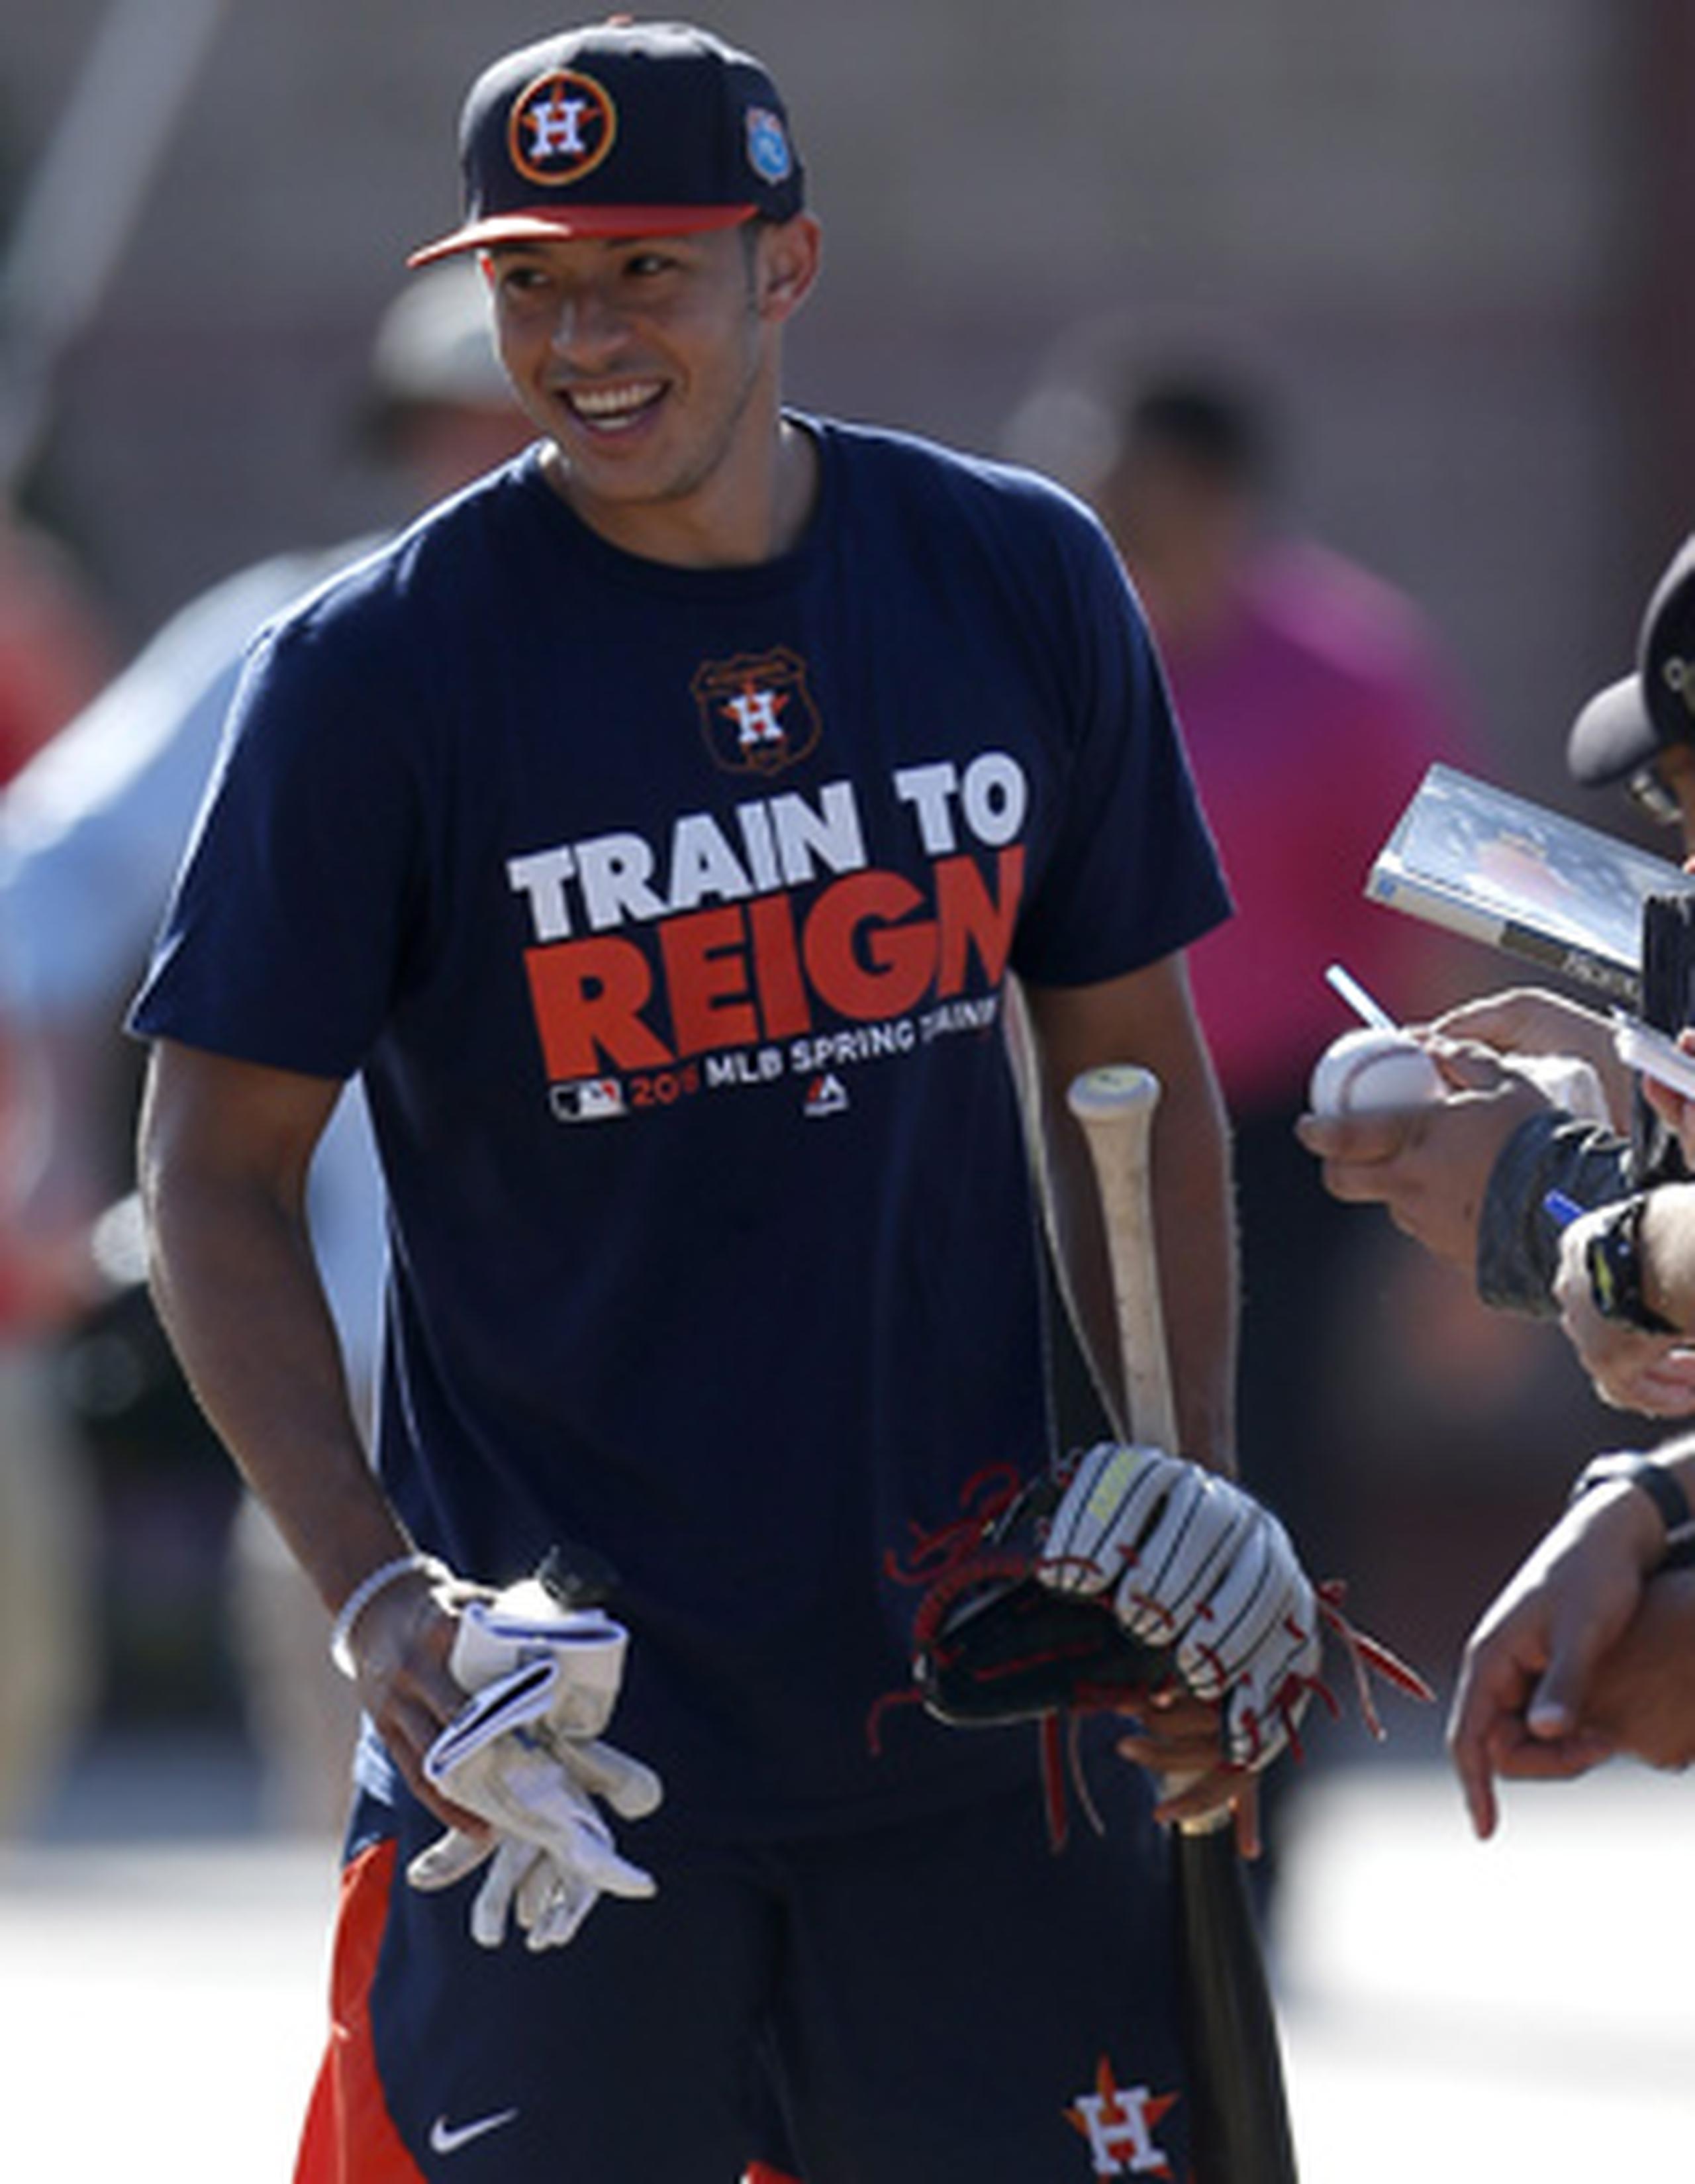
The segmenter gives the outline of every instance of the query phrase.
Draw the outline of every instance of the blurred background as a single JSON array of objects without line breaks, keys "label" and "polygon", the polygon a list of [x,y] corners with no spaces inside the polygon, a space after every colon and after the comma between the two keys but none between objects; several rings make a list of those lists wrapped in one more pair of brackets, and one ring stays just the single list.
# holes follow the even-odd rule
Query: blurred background
[{"label": "blurred background", "polygon": [[[1250,363],[1275,415],[1275,521],[1370,571],[1406,604],[1453,705],[1432,748],[1493,780],[1620,832],[1640,832],[1626,804],[1574,789],[1561,766],[1566,726],[1589,692],[1629,667],[1647,591],[1695,516],[1695,155],[1685,117],[1695,86],[1695,14],[1684,0],[719,0],[703,19],[770,63],[788,100],[826,234],[826,277],[791,337],[790,392],[799,404],[1043,463],[1083,492],[1102,482],[1053,392],[1126,345]],[[14,535],[0,560],[0,649],[36,658],[31,708],[0,763],[14,771],[208,587],[268,558],[374,533],[411,504],[373,415],[373,337],[401,286],[405,252],[456,215],[453,124],[465,84],[486,59],[553,26],[531,6],[443,0],[0,0],[0,504]],[[231,1604],[231,1479],[159,1354],[119,1222],[107,1231],[93,1292],[13,1238],[5,1276],[0,1520],[40,1597],[25,1627],[39,1676],[0,1816],[23,1859],[52,1844],[307,1828],[328,1837],[321,1805],[273,1784]],[[1360,1212],[1347,1281],[1313,1295],[1313,1342],[1287,1393],[1325,1441],[1325,1468],[1303,1483],[1364,1621],[1415,1658],[1446,1694],[1463,1635],[1593,1450],[1619,1437],[1553,1330],[1485,1313],[1463,1282]],[[1385,1755],[1353,1728],[1320,1741],[1313,1836],[1329,1845],[1357,1768],[1407,1780],[1403,1825],[1437,1758],[1440,1720],[1398,1707]],[[113,1025],[122,993],[106,1007],[87,1214],[123,1198],[134,1076]],[[1458,941],[1436,944],[1384,1000],[1400,1013],[1514,979],[1510,962]],[[8,1131],[28,1135],[28,1072],[13,1065]],[[53,1484],[6,1501],[31,1462]]]},{"label": "blurred background", "polygon": [[[990,448],[1059,334],[1083,314],[1205,309],[1264,340],[1295,392],[1297,503],[1327,534],[1412,590],[1443,631],[1518,778],[1557,789],[1555,728],[1598,675],[1615,667],[1646,588],[1686,526],[1695,475],[1695,398],[1687,371],[1694,192],[1685,113],[1695,27],[1679,0],[858,0],[851,9],[778,0],[722,0],[710,20],[770,60],[795,114],[828,235],[828,277],[796,332],[793,388],[803,401]],[[27,499],[66,529],[131,641],[209,579],[283,540],[358,528],[374,505],[344,438],[371,325],[412,246],[455,214],[453,127],[463,88],[484,58],[549,28],[547,14],[505,1],[371,0],[354,9],[323,0],[153,0],[138,53],[195,65],[150,179],[121,193],[131,220],[90,323],[55,370],[47,434],[26,477]],[[0,181],[13,218],[112,14],[106,0],[14,3],[0,17]],[[120,75],[67,155],[69,184],[99,198],[136,93]]]}]

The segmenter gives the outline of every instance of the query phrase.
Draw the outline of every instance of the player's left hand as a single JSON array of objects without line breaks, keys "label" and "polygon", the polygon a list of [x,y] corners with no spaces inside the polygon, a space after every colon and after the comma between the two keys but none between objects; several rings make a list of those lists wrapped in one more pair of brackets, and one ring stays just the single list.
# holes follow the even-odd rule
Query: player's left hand
[{"label": "player's left hand", "polygon": [[1225,1759],[1234,1770],[1259,1771],[1287,1747],[1318,1681],[1323,1646],[1319,1602],[1283,1527],[1270,1512],[1233,1482],[1159,1450],[1106,1443],[1084,1453],[1048,1524],[1035,1569],[1056,1591],[1109,1595],[1120,1624],[1145,1644],[1172,1650],[1178,1677],[1192,1696],[1221,1708]]}]

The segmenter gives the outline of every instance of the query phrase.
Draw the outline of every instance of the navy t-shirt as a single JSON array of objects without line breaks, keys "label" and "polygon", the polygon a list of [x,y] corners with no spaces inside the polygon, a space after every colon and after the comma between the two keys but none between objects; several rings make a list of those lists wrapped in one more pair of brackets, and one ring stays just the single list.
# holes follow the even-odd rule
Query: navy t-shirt
[{"label": "navy t-shirt", "polygon": [[573,517],[530,454],[443,506],[260,636],[134,1024],[142,1034],[328,1078],[363,1072],[389,1185],[392,1243],[377,1461],[415,1537],[468,1575],[504,1583],[563,1537],[609,1558],[636,1643],[614,1734],[666,1776],[670,1825],[739,1833],[838,1825],[964,1796],[1031,1763],[1023,1738],[943,1730],[913,1709],[891,1714],[874,1756],[867,1724],[878,1699],[904,1686],[923,1549],[979,1502],[983,1476],[1048,1460],[1031,1194],[1000,1016],[1008,967],[1037,983],[1085,983],[1136,969],[1184,946],[1225,914],[1225,898],[1150,646],[1111,549],[1081,507],[1040,480],[898,437],[802,420],[820,450],[820,498],[798,548],[759,567],[680,570],[621,554]]}]

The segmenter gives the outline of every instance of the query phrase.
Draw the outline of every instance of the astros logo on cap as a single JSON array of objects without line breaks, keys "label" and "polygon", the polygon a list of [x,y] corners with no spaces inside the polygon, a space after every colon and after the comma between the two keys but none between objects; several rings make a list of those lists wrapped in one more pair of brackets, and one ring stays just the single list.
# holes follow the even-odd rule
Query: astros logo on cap
[{"label": "astros logo on cap", "polygon": [[617,113],[610,96],[592,77],[570,70],[554,70],[536,79],[513,102],[508,119],[508,148],[513,164],[528,180],[549,187],[574,183],[598,166],[610,152],[617,134]]}]

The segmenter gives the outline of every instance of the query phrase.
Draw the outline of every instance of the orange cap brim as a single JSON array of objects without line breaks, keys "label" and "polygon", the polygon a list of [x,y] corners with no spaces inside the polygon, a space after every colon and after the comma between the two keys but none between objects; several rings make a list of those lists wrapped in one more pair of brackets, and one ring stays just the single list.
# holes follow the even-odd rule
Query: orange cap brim
[{"label": "orange cap brim", "polygon": [[622,239],[704,232],[741,225],[755,215],[755,205],[674,206],[584,205],[495,214],[475,220],[410,253],[405,263],[414,269],[458,253],[527,242],[545,242],[580,238]]}]

